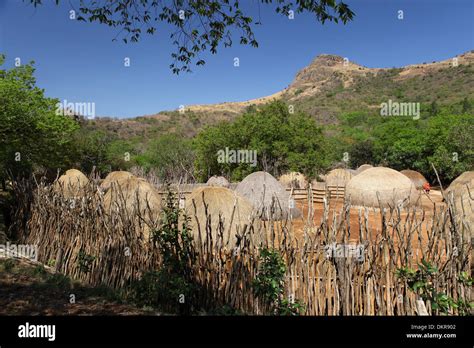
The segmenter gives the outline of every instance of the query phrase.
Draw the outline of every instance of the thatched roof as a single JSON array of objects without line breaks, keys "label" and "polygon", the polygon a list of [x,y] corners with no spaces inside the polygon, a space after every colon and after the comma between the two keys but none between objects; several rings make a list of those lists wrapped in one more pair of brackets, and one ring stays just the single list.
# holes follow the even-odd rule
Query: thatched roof
[{"label": "thatched roof", "polygon": [[469,187],[469,189],[474,196],[474,171],[468,171],[463,173],[454,180],[450,185],[446,191],[447,193],[452,192],[456,195],[460,195],[467,191]]},{"label": "thatched roof", "polygon": [[373,168],[373,166],[369,164],[364,164],[360,166],[357,169],[357,171],[359,174],[364,171],[368,169]]},{"label": "thatched roof", "polygon": [[291,172],[280,176],[279,181],[283,186],[287,188],[306,189],[308,185],[308,182],[306,178],[302,173],[296,172]]},{"label": "thatched roof", "polygon": [[[140,178],[132,177],[117,184],[116,182],[112,182],[111,188],[104,194],[104,206],[106,210],[113,210],[127,214],[132,217],[136,217],[135,221],[146,226],[153,225],[159,220],[161,209],[161,197],[155,188],[145,180]],[[149,237],[149,228],[144,228],[145,237]]]},{"label": "thatched roof", "polygon": [[224,187],[228,188],[230,185],[229,181],[224,177],[222,176],[213,176],[207,181],[207,185],[212,186],[220,187]]},{"label": "thatched roof", "polygon": [[428,182],[424,176],[420,173],[416,171],[408,169],[404,170],[402,170],[401,173],[406,176],[410,179],[417,189],[422,189],[424,184],[427,182]]},{"label": "thatched roof", "polygon": [[132,177],[121,182],[119,186],[112,182],[112,189],[107,191],[107,192],[104,196],[104,202],[105,206],[110,206],[111,204],[120,200],[125,201],[127,208],[130,212],[135,207],[139,207],[140,210],[145,209],[147,204],[154,210],[159,210],[161,207],[161,197],[153,186],[143,179],[134,177]]},{"label": "thatched roof", "polygon": [[[189,222],[194,240],[197,244],[201,241],[204,245],[210,241],[209,234],[212,239],[213,243],[221,243],[218,245],[227,246],[230,248],[236,246],[238,238],[237,236],[242,237],[244,233],[253,233],[258,231],[251,231],[250,226],[255,227],[253,206],[245,198],[241,197],[231,190],[223,187],[201,187],[194,190],[186,202],[185,212],[190,218]],[[206,227],[208,223],[210,217],[210,224]]]},{"label": "thatched roof", "polygon": [[135,177],[132,173],[125,171],[113,171],[107,175],[103,181],[100,186],[102,190],[107,191],[111,186],[114,182],[119,185],[123,184],[126,180]]},{"label": "thatched roof", "polygon": [[70,169],[65,172],[54,184],[54,189],[58,192],[62,192],[65,198],[72,198],[81,196],[81,193],[84,188],[89,182],[88,178],[80,171],[76,169]]},{"label": "thatched roof", "polygon": [[463,226],[470,230],[470,234],[471,238],[474,238],[474,171],[469,171],[462,174],[451,183],[446,192],[448,200],[453,200],[455,207],[455,218],[465,220]]},{"label": "thatched roof", "polygon": [[301,216],[301,212],[296,208],[289,208],[290,197],[289,194],[285,189],[273,176],[266,172],[260,171],[249,175],[240,182],[234,191],[248,200],[255,208],[262,219],[267,220],[271,219],[278,220],[286,219],[290,216],[296,218]]},{"label": "thatched roof", "polygon": [[405,206],[415,204],[419,194],[410,179],[397,171],[386,167],[375,167],[366,170],[351,179],[346,186],[345,194],[346,198],[353,206],[382,207],[394,207],[400,204]]},{"label": "thatched roof", "polygon": [[340,168],[338,168],[331,171],[326,175],[325,180],[325,181],[328,186],[341,187],[341,188],[346,186],[346,185],[349,181],[354,175],[352,172],[346,169]]}]

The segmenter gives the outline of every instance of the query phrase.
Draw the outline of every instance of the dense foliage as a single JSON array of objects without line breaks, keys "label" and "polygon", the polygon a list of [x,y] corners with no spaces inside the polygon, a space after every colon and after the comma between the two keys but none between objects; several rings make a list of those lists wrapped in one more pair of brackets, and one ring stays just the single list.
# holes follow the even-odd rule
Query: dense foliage
[{"label": "dense foliage", "polygon": [[[313,119],[302,113],[291,112],[290,108],[282,102],[273,102],[263,107],[259,110],[251,110],[246,113],[231,123],[225,123],[204,129],[195,139],[196,159],[196,170],[200,179],[205,179],[209,176],[223,174],[234,180],[240,180],[247,175],[258,170],[265,170],[276,175],[283,173],[289,170],[298,170],[313,175],[325,166],[324,141],[322,130]],[[223,151],[227,148],[236,151],[241,150],[256,151],[257,159],[256,163],[219,163],[217,154],[219,150]]]},{"label": "dense foliage", "polygon": [[[347,151],[349,155],[349,165],[354,168],[365,163],[388,166],[397,170],[410,169],[419,171],[434,183],[435,176],[431,166],[432,162],[439,172],[443,182],[448,183],[463,172],[468,170],[472,170],[474,166],[474,145],[472,141],[474,134],[474,115],[467,106],[454,113],[452,106],[440,109],[436,114],[422,113],[420,119],[414,120],[409,117],[384,117],[362,113],[345,114],[341,116],[341,122],[336,137],[335,151],[342,159],[342,153]],[[460,102],[465,104],[466,100]]]},{"label": "dense foliage", "polygon": [[25,175],[34,170],[60,168],[66,168],[71,165],[72,159],[70,155],[74,150],[73,135],[80,126],[71,118],[56,114],[57,100],[45,97],[43,90],[37,87],[32,64],[16,67],[9,70],[1,69],[5,59],[4,55],[0,57],[0,177],[5,178],[7,169],[15,175]]}]

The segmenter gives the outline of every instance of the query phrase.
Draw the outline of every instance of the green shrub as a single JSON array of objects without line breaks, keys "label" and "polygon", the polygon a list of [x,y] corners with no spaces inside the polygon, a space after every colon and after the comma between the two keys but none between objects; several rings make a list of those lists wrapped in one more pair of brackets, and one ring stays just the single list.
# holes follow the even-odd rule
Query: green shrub
[{"label": "green shrub", "polygon": [[262,298],[266,304],[270,306],[274,314],[279,315],[298,315],[304,313],[305,307],[302,303],[297,300],[293,302],[283,298],[284,288],[284,278],[286,271],[286,266],[281,256],[278,251],[265,248],[260,249],[260,264],[258,272],[253,284],[256,296]]}]

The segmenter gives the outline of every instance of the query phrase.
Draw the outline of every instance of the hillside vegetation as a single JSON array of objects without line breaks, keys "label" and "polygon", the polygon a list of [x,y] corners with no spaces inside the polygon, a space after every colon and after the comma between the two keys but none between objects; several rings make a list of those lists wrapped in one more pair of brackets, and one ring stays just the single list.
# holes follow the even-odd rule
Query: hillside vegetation
[{"label": "hillside vegetation", "polygon": [[[272,96],[247,102],[192,106],[186,108],[183,112],[171,111],[129,119],[96,118],[90,121],[81,117],[57,116],[54,111],[55,99],[46,98],[36,85],[32,65],[0,71],[0,97],[3,105],[0,110],[2,143],[0,156],[4,179],[7,168],[15,174],[46,171],[51,177],[59,170],[75,167],[89,173],[94,168],[104,174],[112,170],[140,167],[146,172],[154,170],[163,181],[184,178],[189,181],[204,181],[212,175],[224,175],[233,180],[239,180],[254,170],[266,170],[276,175],[291,170],[300,171],[312,178],[336,166],[355,167],[364,163],[389,166],[399,170],[408,168],[421,171],[431,182],[435,179],[431,163],[439,170],[443,183],[448,183],[462,172],[473,168],[474,106],[474,53],[468,52],[453,60],[388,69],[371,69],[346,61],[341,56],[321,55],[297,74],[293,82],[284,90]],[[402,103],[420,103],[420,117],[398,116],[381,116],[381,104],[391,101]],[[247,163],[218,163],[217,151],[227,149],[257,151],[257,163],[251,166]]]}]

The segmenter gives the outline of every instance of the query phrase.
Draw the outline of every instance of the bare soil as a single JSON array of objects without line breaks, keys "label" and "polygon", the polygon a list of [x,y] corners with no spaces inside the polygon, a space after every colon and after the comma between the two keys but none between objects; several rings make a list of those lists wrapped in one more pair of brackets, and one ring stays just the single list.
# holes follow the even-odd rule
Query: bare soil
[{"label": "bare soil", "polygon": [[[72,282],[65,276],[58,274],[47,268],[22,259],[8,259],[2,258],[0,262],[0,315],[114,315],[154,315],[159,314],[137,308],[129,304],[123,303],[112,290],[101,288],[92,288],[76,282]],[[70,303],[72,293],[75,297],[75,303]]]}]

